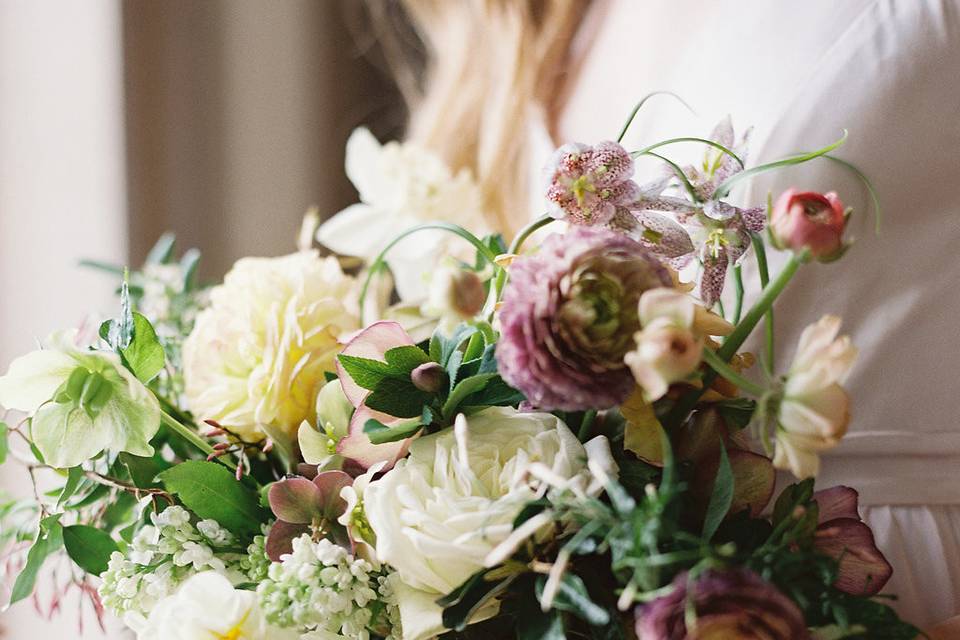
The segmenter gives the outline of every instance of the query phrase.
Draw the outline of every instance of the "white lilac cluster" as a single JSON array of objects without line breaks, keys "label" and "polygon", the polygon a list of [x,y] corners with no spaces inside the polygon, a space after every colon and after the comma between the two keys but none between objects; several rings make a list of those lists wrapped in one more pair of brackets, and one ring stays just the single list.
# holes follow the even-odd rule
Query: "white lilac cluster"
[{"label": "white lilac cluster", "polygon": [[189,512],[178,506],[172,506],[159,513],[151,514],[151,524],[144,526],[133,539],[126,555],[116,551],[112,554],[99,591],[104,605],[118,615],[145,616],[161,600],[170,595],[186,580],[197,573],[212,570],[238,582],[243,579],[240,566],[241,556],[231,547],[236,543],[231,533],[212,520],[204,520],[193,525]]},{"label": "white lilac cluster", "polygon": [[257,583],[267,579],[269,570],[272,563],[266,552],[266,540],[270,527],[269,525],[262,525],[263,534],[255,536],[252,542],[247,548],[247,555],[241,558],[239,566],[242,571],[250,582]]},{"label": "white lilac cluster", "polygon": [[261,608],[270,623],[284,627],[296,627],[308,631],[306,638],[341,638],[353,640],[369,640],[372,630],[386,638],[399,637],[399,629],[390,625],[400,617],[393,602],[391,584],[370,562],[352,556],[343,548],[325,539],[314,542],[307,534],[293,540],[293,552],[270,566],[267,580],[261,582],[257,590]]}]

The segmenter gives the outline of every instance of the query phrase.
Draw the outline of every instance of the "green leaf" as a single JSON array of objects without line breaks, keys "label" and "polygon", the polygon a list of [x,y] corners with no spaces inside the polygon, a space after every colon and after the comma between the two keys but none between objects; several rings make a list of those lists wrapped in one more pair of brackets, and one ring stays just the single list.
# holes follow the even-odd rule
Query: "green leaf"
[{"label": "green leaf", "polygon": [[156,478],[159,473],[171,466],[168,462],[164,461],[162,457],[158,454],[152,457],[137,456],[126,452],[119,453],[119,460],[126,468],[131,480],[136,487],[141,488],[153,488],[158,486]]},{"label": "green leaf", "polygon": [[[559,586],[552,603],[552,609],[573,613],[592,625],[604,625],[610,623],[610,617],[607,610],[593,602],[588,593],[585,585],[580,577],[567,571],[562,577]],[[545,575],[538,578],[536,586],[537,599],[542,602],[543,589],[547,579]]]},{"label": "green leaf", "polygon": [[525,397],[521,392],[509,386],[499,375],[495,375],[480,391],[471,394],[462,400],[461,406],[476,406],[480,407],[495,406],[511,406],[516,405],[523,401]]},{"label": "green leaf", "polygon": [[133,312],[133,333],[129,345],[121,351],[129,367],[139,380],[145,384],[151,380],[164,368],[165,356],[163,348],[152,325],[146,317],[137,312]]},{"label": "green leaf", "polygon": [[7,424],[4,422],[0,421],[0,466],[5,462],[9,449],[8,437],[9,431]]},{"label": "green leaf", "polygon": [[175,234],[169,232],[163,233],[148,253],[145,263],[150,265],[167,263],[170,259],[173,253],[175,242]]},{"label": "green leaf", "polygon": [[443,416],[449,418],[466,398],[472,394],[481,390],[494,378],[496,374],[486,373],[466,378],[457,383],[442,407],[442,412]]},{"label": "green leaf", "polygon": [[518,575],[512,574],[501,580],[489,582],[486,578],[491,569],[484,569],[474,574],[455,590],[437,601],[439,605],[444,607],[442,615],[442,620],[445,627],[458,631],[462,631],[480,608],[486,603],[505,591]]},{"label": "green leaf", "polygon": [[83,469],[79,466],[69,468],[68,473],[67,480],[59,496],[57,503],[57,508],[60,508],[77,490],[84,475]]},{"label": "green leaf", "polygon": [[168,491],[176,495],[187,508],[201,518],[214,520],[236,535],[243,537],[258,534],[261,523],[266,520],[266,514],[259,505],[256,493],[237,481],[233,474],[222,465],[212,462],[190,460],[179,464],[161,473],[159,477]]},{"label": "green leaf", "polygon": [[85,525],[71,525],[63,528],[62,534],[64,547],[72,560],[86,572],[93,575],[99,575],[106,571],[111,554],[119,548],[108,533],[99,529]]},{"label": "green leaf", "polygon": [[553,610],[544,613],[536,600],[530,599],[528,603],[525,599],[521,601],[522,609],[517,618],[517,640],[566,640],[562,617],[559,611]]},{"label": "green leaf", "polygon": [[412,436],[422,428],[422,425],[419,418],[397,424],[391,427],[386,425],[375,419],[370,419],[365,422],[364,427],[364,433],[366,433],[372,444],[377,445],[402,440]]},{"label": "green leaf", "polygon": [[17,578],[12,589],[9,604],[13,604],[30,596],[33,592],[38,573],[46,559],[63,545],[62,527],[59,522],[60,514],[46,517],[41,520],[38,535],[28,553],[26,563]]},{"label": "green leaf", "polygon": [[400,375],[395,368],[384,362],[372,359],[340,354],[337,359],[356,384],[362,388],[372,391],[383,379]]},{"label": "green leaf", "polygon": [[430,361],[429,357],[423,350],[416,346],[412,345],[406,345],[387,350],[384,355],[387,364],[396,370],[408,374],[415,368]]},{"label": "green leaf", "polygon": [[746,398],[733,398],[717,403],[715,406],[728,428],[737,429],[745,428],[750,422],[753,416],[757,406],[756,401]]},{"label": "green leaf", "polygon": [[708,541],[713,537],[730,508],[734,494],[734,477],[725,446],[721,442],[720,447],[720,459],[711,497],[708,504],[702,532],[703,538]]},{"label": "green leaf", "polygon": [[460,323],[448,337],[442,329],[438,328],[431,337],[430,346],[430,350],[431,358],[446,368],[449,360],[452,355],[457,352],[461,344],[479,330],[476,326],[471,325],[464,323]]},{"label": "green leaf", "polygon": [[409,379],[384,378],[376,386],[363,403],[369,408],[399,418],[412,418],[421,416],[424,405],[429,403],[433,395],[417,389]]}]

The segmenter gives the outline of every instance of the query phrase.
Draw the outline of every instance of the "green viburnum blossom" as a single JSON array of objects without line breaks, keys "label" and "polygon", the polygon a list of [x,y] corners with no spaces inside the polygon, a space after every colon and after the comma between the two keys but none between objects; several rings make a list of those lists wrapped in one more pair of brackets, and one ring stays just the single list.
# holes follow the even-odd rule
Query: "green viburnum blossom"
[{"label": "green viburnum blossom", "polygon": [[46,463],[58,468],[70,468],[92,458],[105,449],[123,451],[142,456],[154,454],[149,441],[160,427],[160,407],[152,393],[123,366],[119,357],[112,353],[84,349],[77,345],[75,330],[55,333],[42,344],[42,348],[14,360],[5,376],[0,377],[0,405],[30,414],[33,441]]}]

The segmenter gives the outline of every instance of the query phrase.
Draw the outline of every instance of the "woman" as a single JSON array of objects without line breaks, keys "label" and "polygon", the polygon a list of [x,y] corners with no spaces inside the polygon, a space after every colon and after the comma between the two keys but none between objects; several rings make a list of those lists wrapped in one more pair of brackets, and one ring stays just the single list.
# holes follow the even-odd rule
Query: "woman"
[{"label": "woman", "polygon": [[[960,303],[954,289],[960,273],[955,247],[960,240],[960,120],[960,5],[954,0],[809,0],[803,3],[731,0],[608,0],[588,6],[578,2],[408,1],[409,12],[432,58],[425,92],[413,97],[410,136],[443,154],[451,165],[472,167],[489,193],[489,206],[499,228],[510,232],[530,216],[529,195],[537,186],[529,175],[517,175],[517,162],[538,166],[538,151],[569,140],[589,142],[612,137],[636,100],[651,91],[671,90],[696,108],[699,119],[665,96],[652,101],[624,141],[629,148],[677,135],[704,135],[715,120],[732,113],[739,128],[754,125],[751,156],[761,162],[826,145],[848,127],[851,139],[837,154],[857,166],[876,184],[885,213],[880,235],[873,235],[867,196],[855,178],[826,159],[755,181],[737,197],[755,205],[790,185],[815,190],[837,189],[857,211],[852,228],[858,240],[839,265],[817,265],[804,270],[778,305],[779,344],[791,345],[813,312],[840,314],[862,355],[848,385],[854,404],[850,435],[824,464],[820,485],[848,484],[860,490],[863,513],[896,571],[886,590],[899,596],[899,612],[914,623],[930,626],[960,612],[960,434],[949,407],[960,388],[960,361],[951,345]],[[677,148],[674,158],[682,160],[701,150]],[[641,178],[658,167],[639,166]]]}]

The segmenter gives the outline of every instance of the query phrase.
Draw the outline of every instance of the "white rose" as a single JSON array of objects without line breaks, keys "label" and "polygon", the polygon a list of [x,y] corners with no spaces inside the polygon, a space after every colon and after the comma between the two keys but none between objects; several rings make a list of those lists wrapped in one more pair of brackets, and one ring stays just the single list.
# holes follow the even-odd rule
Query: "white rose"
[{"label": "white rose", "polygon": [[207,571],[193,576],[183,583],[175,593],[163,599],[153,608],[148,617],[134,628],[139,640],[208,640],[215,638],[234,640],[294,640],[299,637],[296,632],[275,627],[267,623],[257,603],[257,594],[252,591],[235,589],[225,577],[213,571]]},{"label": "white rose", "polygon": [[410,455],[382,477],[366,487],[363,496],[364,513],[375,535],[377,558],[395,568],[402,584],[397,590],[405,640],[428,637],[440,631],[440,608],[433,601],[460,585],[471,575],[484,567],[485,557],[511,534],[513,521],[525,503],[536,498],[540,483],[526,472],[533,463],[542,463],[558,478],[583,477],[584,487],[588,483],[587,451],[565,424],[553,415],[542,413],[522,413],[510,408],[489,408],[459,423],[458,427],[417,439],[410,445]]},{"label": "white rose", "polygon": [[777,427],[774,466],[781,469],[788,469],[799,478],[815,476],[819,470],[819,453],[838,445],[846,432],[849,421],[849,397],[840,384],[849,372],[857,356],[857,350],[852,345],[848,336],[837,337],[841,322],[840,318],[828,315],[805,329],[800,338],[798,350],[786,379],[777,412]]},{"label": "white rose", "polygon": [[[418,224],[433,221],[448,221],[452,219],[475,234],[482,235],[489,230],[483,214],[482,193],[468,171],[452,172],[441,159],[426,149],[407,143],[390,142],[382,146],[367,129],[360,128],[354,131],[347,143],[346,158],[346,173],[359,192],[361,202],[350,206],[332,217],[318,229],[317,238],[323,245],[343,255],[361,256],[370,262],[399,234]],[[401,241],[390,251],[387,258],[400,298],[409,301],[422,299],[428,278],[437,260],[450,249],[462,246],[462,241],[440,231],[427,231]],[[468,251],[465,258],[472,261],[472,251]]]},{"label": "white rose", "polygon": [[193,331],[184,344],[183,359],[187,404],[200,419],[212,419],[249,440],[262,438],[266,430],[277,429],[292,437],[302,422],[315,420],[315,398],[325,381],[324,372],[333,370],[340,335],[359,328],[353,296],[354,280],[343,273],[334,257],[322,259],[312,250],[276,258],[244,258],[236,263],[221,285],[211,291],[211,306],[199,315]]}]

